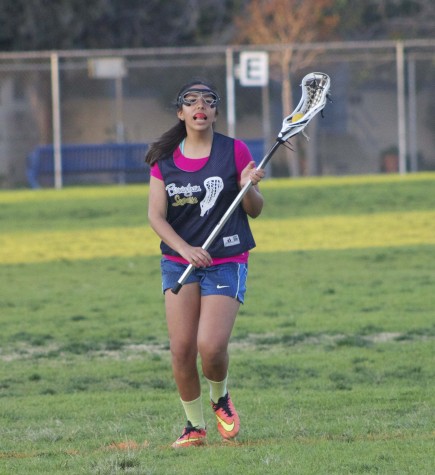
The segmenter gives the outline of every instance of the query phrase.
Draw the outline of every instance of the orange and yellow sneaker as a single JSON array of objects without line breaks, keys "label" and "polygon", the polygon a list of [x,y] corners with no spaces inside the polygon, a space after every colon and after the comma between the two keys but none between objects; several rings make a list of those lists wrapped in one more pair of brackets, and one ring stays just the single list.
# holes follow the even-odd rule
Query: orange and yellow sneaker
[{"label": "orange and yellow sneaker", "polygon": [[193,446],[200,446],[205,444],[206,433],[206,429],[197,427],[193,427],[190,421],[188,421],[187,425],[184,429],[182,434],[172,445],[173,448],[183,448]]},{"label": "orange and yellow sneaker", "polygon": [[238,434],[240,426],[240,422],[239,418],[230,397],[228,392],[226,395],[220,398],[217,403],[211,402],[212,407],[215,413],[217,421],[217,426],[218,430],[223,438],[227,440],[232,439]]}]

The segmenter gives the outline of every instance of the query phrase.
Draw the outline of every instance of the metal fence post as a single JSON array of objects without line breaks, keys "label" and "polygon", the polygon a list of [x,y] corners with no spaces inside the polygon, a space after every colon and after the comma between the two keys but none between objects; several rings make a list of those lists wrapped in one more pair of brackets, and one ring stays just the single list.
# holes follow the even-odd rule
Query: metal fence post
[{"label": "metal fence post", "polygon": [[397,77],[397,95],[398,117],[398,137],[399,159],[399,174],[406,174],[406,158],[407,148],[406,127],[405,94],[405,72],[404,49],[403,41],[398,41],[396,44],[396,55]]},{"label": "metal fence post", "polygon": [[51,83],[52,105],[53,136],[54,172],[54,185],[56,189],[61,189],[63,184],[62,181],[62,162],[61,139],[61,129],[60,106],[59,68],[59,59],[57,53],[51,53]]},{"label": "metal fence post", "polygon": [[231,137],[235,137],[236,130],[235,129],[235,90],[234,67],[233,52],[232,48],[226,48],[226,75],[227,109],[227,121],[228,135]]},{"label": "metal fence post", "polygon": [[407,63],[408,69],[408,106],[409,114],[408,112],[409,144],[410,168],[410,172],[417,172],[419,167],[418,160],[417,137],[417,104],[416,81],[416,66],[414,58],[410,58]]}]

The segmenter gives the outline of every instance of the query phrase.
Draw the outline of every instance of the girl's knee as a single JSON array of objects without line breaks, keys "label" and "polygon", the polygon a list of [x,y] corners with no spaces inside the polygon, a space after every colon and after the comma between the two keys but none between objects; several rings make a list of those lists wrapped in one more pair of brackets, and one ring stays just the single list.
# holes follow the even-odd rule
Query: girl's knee
[{"label": "girl's knee", "polygon": [[215,366],[219,365],[227,360],[227,345],[214,345],[210,344],[200,345],[198,347],[200,356],[203,363],[208,366],[210,365]]},{"label": "girl's knee", "polygon": [[170,352],[171,350],[171,355],[173,364],[189,366],[187,365],[196,365],[197,356],[198,352],[197,352],[196,348],[192,348],[191,346],[177,345],[171,345]]}]

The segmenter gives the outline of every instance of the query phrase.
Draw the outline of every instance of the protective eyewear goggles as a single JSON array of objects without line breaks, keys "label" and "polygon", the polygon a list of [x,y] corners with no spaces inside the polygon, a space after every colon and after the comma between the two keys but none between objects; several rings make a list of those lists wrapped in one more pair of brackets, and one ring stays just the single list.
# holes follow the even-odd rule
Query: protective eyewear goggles
[{"label": "protective eyewear goggles", "polygon": [[179,106],[183,105],[190,106],[196,104],[201,98],[209,107],[216,107],[220,100],[219,96],[214,92],[208,89],[190,89],[185,91],[179,96],[178,101]]}]

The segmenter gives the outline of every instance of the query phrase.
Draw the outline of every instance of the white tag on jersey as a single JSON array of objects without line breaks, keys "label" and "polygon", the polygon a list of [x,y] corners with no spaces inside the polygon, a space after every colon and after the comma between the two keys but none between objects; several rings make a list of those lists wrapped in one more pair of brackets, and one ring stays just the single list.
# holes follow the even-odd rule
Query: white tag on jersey
[{"label": "white tag on jersey", "polygon": [[236,235],[225,237],[224,236],[223,241],[224,247],[228,247],[233,246],[240,244],[240,240],[238,235],[236,233]]}]

